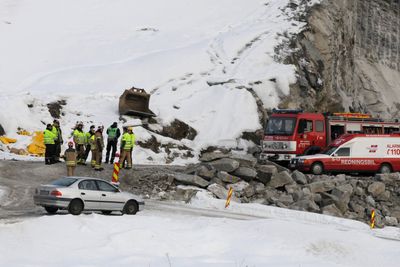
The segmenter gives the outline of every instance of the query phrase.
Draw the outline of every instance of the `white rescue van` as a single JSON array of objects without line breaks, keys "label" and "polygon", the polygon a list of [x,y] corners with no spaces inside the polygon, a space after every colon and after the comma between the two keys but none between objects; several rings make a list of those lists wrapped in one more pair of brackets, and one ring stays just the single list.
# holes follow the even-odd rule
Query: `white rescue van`
[{"label": "white rescue van", "polygon": [[400,171],[400,134],[394,134],[381,135],[359,134],[347,134],[343,135],[334,141],[325,151],[320,154],[306,156],[302,156],[292,159],[289,166],[298,170],[308,172],[315,174],[321,174],[324,172],[374,172],[387,173]]}]

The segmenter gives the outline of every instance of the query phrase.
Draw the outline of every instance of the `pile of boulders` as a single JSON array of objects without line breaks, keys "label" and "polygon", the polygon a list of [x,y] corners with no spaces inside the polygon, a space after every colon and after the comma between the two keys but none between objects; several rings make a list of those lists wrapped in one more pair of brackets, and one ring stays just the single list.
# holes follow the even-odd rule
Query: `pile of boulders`
[{"label": "pile of boulders", "polygon": [[[229,188],[233,188],[234,194],[232,201],[247,203],[257,203],[285,208],[319,213],[369,222],[371,211],[375,210],[377,227],[390,226],[400,226],[400,177],[400,173],[386,174],[378,174],[370,177],[352,176],[341,174],[335,176],[325,175],[306,175],[296,170],[292,172],[282,166],[267,161],[261,164],[251,155],[237,154],[225,151],[204,152],[200,159],[201,163],[183,168],[179,170],[174,169],[158,171],[152,173],[146,172],[146,176],[136,172],[137,180],[124,179],[134,185],[143,192],[153,198],[189,201],[200,188],[208,190],[217,198],[226,199]],[[183,187],[179,185],[188,185],[191,187]],[[142,186],[144,181],[147,186]]]}]

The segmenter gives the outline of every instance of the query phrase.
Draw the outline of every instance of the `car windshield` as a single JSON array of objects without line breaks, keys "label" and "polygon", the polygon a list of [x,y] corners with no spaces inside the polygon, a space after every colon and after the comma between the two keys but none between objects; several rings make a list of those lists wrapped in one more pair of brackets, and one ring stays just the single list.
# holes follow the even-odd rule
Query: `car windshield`
[{"label": "car windshield", "polygon": [[67,187],[71,185],[78,180],[75,178],[70,178],[64,177],[66,178],[61,178],[56,180],[51,183],[53,185],[59,186],[63,186]]},{"label": "car windshield", "polygon": [[331,155],[338,147],[331,146],[329,147],[325,150],[322,152],[322,154]]},{"label": "car windshield", "polygon": [[275,117],[272,117],[268,122],[265,131],[267,135],[291,135],[293,134],[296,122],[296,118]]}]

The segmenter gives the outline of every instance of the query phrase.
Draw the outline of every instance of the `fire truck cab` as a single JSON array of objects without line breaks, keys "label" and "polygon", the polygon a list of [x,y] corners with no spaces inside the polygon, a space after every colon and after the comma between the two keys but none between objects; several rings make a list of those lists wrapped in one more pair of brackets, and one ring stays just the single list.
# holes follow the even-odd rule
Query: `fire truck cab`
[{"label": "fire truck cab", "polygon": [[321,174],[324,172],[357,172],[387,173],[400,171],[400,133],[395,134],[381,135],[357,134],[345,134],[338,138],[323,152],[319,154],[306,156],[302,156],[292,159],[289,165],[291,168],[295,168],[301,171],[310,172],[314,174]]},{"label": "fire truck cab", "polygon": [[264,133],[264,137],[261,144],[262,148],[261,159],[267,159],[275,161],[289,161],[293,158],[299,155],[310,155],[318,153],[325,149],[330,143],[342,135],[348,133],[387,134],[400,131],[400,123],[397,121],[387,121],[377,118],[372,118],[369,114],[353,113],[335,113],[330,115],[318,113],[305,113],[301,110],[274,110],[266,125]]}]

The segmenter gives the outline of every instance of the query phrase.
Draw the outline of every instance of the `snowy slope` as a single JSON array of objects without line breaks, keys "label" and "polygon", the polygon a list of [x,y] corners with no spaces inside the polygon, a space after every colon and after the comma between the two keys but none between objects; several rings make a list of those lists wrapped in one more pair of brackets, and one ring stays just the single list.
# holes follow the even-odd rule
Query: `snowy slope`
[{"label": "snowy slope", "polygon": [[[277,63],[274,59],[274,49],[285,37],[298,32],[304,25],[290,19],[290,12],[285,8],[290,0],[200,0],[193,1],[175,0],[158,0],[140,1],[136,0],[94,1],[46,0],[31,1],[0,0],[0,34],[5,41],[0,42],[0,123],[12,137],[18,126],[30,130],[43,130],[43,124],[53,121],[45,105],[51,101],[66,100],[65,115],[61,120],[66,139],[76,121],[108,125],[118,120],[118,99],[123,90],[133,86],[143,88],[152,93],[150,107],[157,115],[160,122],[166,125],[175,118],[182,120],[197,130],[199,134],[194,141],[184,143],[196,149],[210,145],[247,146],[238,140],[243,131],[253,131],[260,128],[255,99],[246,88],[253,88],[263,102],[265,107],[277,107],[280,95],[289,94],[289,84],[295,81],[294,66]],[[209,86],[210,83],[230,81],[221,85]],[[146,157],[138,157],[136,161],[144,160],[150,152],[146,152]],[[144,134],[138,140],[144,140],[150,135]]]},{"label": "snowy slope", "polygon": [[[400,259],[400,250],[399,241],[390,240],[385,237],[400,238],[399,228],[390,228],[370,230],[368,226],[359,222],[322,215],[270,207],[257,204],[236,204],[227,209],[231,212],[265,216],[269,219],[258,219],[238,220],[223,218],[200,217],[182,214],[178,210],[170,213],[164,211],[146,210],[134,216],[106,216],[95,214],[77,216],[67,215],[46,216],[29,219],[14,223],[0,222],[0,266],[7,266],[143,266],[171,266],[175,267],[232,266],[269,266],[273,267],[288,266],[328,267],[339,266],[363,267],[372,266],[396,267]],[[202,193],[192,205],[204,208],[214,206],[214,210],[223,209],[224,201],[211,199]]]}]

